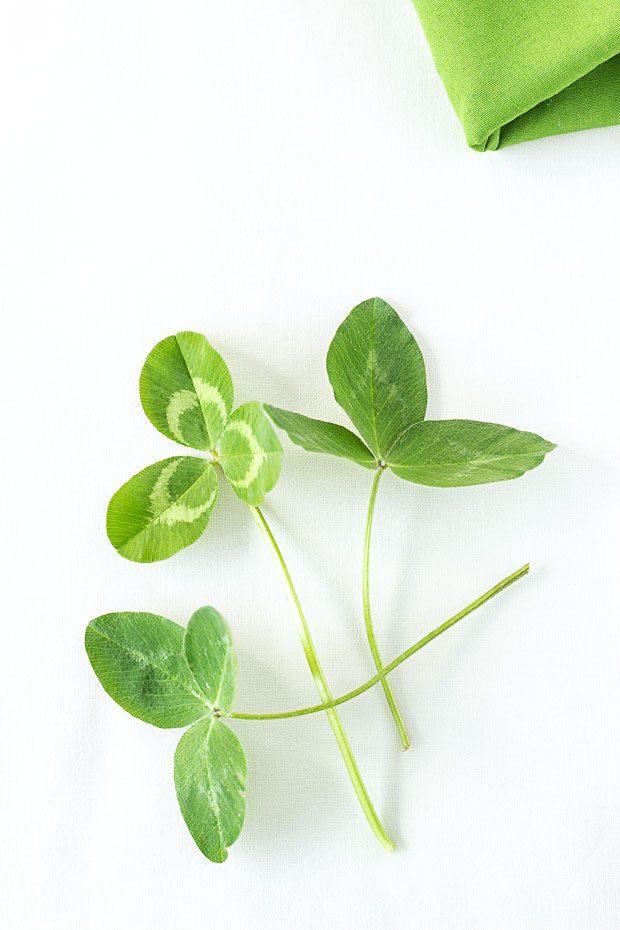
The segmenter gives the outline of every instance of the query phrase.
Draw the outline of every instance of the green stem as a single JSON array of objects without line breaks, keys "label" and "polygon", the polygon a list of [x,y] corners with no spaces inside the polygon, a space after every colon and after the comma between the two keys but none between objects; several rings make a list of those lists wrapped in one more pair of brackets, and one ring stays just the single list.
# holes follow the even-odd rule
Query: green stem
[{"label": "green stem", "polygon": [[[368,508],[364,542],[362,591],[364,620],[368,641],[378,674],[382,672],[384,667],[376,640],[371,613],[369,571],[371,534],[374,510],[380,479],[385,469],[380,466],[376,472],[372,487]],[[407,750],[410,746],[410,739],[387,677],[382,677],[381,683],[389,707],[397,728],[401,741],[403,750]]]},{"label": "green stem", "polygon": [[[389,851],[394,849],[395,845],[386,833],[373,806],[361,776],[346,733],[335,707],[325,676],[320,665],[313,641],[299,599],[280,549],[264,516],[258,507],[250,506],[251,511],[258,525],[269,544],[283,578],[290,599],[299,619],[299,631],[305,655],[322,702],[318,709],[322,710],[324,704],[327,716],[346,766],[350,778],[363,811],[373,831],[384,848]],[[227,716],[238,716],[233,713]]]},{"label": "green stem", "polygon": [[361,695],[381,681],[397,667],[437,637],[529,572],[529,564],[526,564],[491,588],[466,607],[440,625],[389,663],[375,676],[353,690],[335,699],[331,699],[321,704],[290,711],[261,714],[234,712],[225,714],[218,711],[218,715],[243,720],[268,720],[285,719],[317,713],[323,711],[329,712],[333,708]]}]

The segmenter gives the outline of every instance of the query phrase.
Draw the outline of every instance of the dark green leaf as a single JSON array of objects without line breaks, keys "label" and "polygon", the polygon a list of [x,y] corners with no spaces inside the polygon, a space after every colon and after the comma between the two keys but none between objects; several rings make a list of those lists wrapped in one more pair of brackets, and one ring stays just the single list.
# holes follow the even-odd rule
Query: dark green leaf
[{"label": "dark green leaf", "polygon": [[85,636],[86,651],[95,673],[107,693],[130,714],[146,722],[162,728],[187,726],[206,714],[209,709],[206,698],[200,691],[186,662],[183,647],[184,629],[168,619],[151,613],[122,612],[106,614],[95,619],[88,625]]},{"label": "dark green leaf", "polygon": [[234,694],[236,673],[236,662],[230,630],[226,622],[219,612],[211,607],[203,607],[193,614],[187,626],[184,642],[185,655],[189,667],[211,706],[223,711],[231,711]]},{"label": "dark green leaf", "polygon": [[174,773],[177,796],[183,816],[193,838],[205,856],[215,862],[224,862],[228,856],[227,849],[238,837],[242,829],[245,812],[245,800],[246,762],[244,752],[236,735],[217,718],[208,718],[198,722],[182,736],[175,753]]},{"label": "dark green leaf", "polygon": [[446,420],[442,421],[427,421],[413,426],[396,441],[385,457],[389,466],[400,477],[418,484],[445,487],[473,485],[516,478],[539,465],[555,445],[533,433],[520,431],[503,425],[465,420]]},{"label": "dark green leaf", "polygon": [[427,399],[426,377],[423,357],[416,340],[395,311],[384,300],[373,298],[356,306],[338,329],[330,346],[327,357],[327,371],[337,401],[347,413],[376,458],[383,458],[399,436],[411,425],[424,419]]},{"label": "dark green leaf", "polygon": [[277,426],[286,431],[291,441],[309,451],[323,453],[346,458],[368,468],[376,468],[376,462],[372,454],[357,435],[340,425],[307,417],[303,415],[265,404],[265,410]]},{"label": "dark green leaf", "polygon": [[181,456],[163,460],[146,468],[134,476],[115,493],[110,502],[107,514],[107,531],[110,540],[119,553],[129,560],[140,562],[153,562],[167,558],[197,540],[207,525],[218,497],[218,482],[213,465],[202,458]]}]

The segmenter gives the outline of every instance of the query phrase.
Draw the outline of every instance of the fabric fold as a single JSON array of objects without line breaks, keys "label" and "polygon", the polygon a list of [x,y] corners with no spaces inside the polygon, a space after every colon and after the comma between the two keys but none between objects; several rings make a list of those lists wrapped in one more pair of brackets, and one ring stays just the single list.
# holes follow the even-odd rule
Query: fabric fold
[{"label": "fabric fold", "polygon": [[438,70],[454,108],[464,128],[468,144],[477,151],[487,151],[546,136],[620,123],[620,0],[454,0],[414,0]]}]

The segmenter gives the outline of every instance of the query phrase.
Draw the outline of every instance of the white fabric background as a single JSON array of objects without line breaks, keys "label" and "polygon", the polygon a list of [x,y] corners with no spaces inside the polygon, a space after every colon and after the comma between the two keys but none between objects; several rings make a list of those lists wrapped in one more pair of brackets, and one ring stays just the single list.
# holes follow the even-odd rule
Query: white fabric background
[{"label": "white fabric background", "polygon": [[[420,928],[427,930],[612,930],[620,925],[619,581],[620,449],[618,414],[618,239],[620,130],[612,129],[546,140],[484,157],[467,150],[408,0],[267,0],[257,3],[4,0],[1,16],[0,280],[3,420],[1,721],[2,725],[2,924],[12,930],[168,930],[181,927]],[[152,729],[123,713],[105,696],[88,666],[81,639],[88,619],[113,609],[148,609],[184,623],[196,607],[211,602],[228,616],[240,657],[239,709],[281,709],[315,700],[284,594],[249,512],[226,490],[204,539],[168,562],[143,567],[120,560],[104,537],[107,498],[130,474],[174,451],[140,412],[136,381],[145,354],[162,336],[189,327],[205,333],[230,362],[239,400],[260,399],[342,421],[323,368],[333,330],[355,303],[376,293],[394,304],[420,340],[428,366],[431,416],[488,419],[538,431],[561,446],[541,468],[516,482],[456,491],[422,489],[388,477],[380,489],[372,573],[378,637],[388,659],[528,558],[533,574],[421,653],[392,677],[415,743],[401,754],[379,690],[342,709],[372,797],[399,848],[391,857],[379,849],[358,809],[326,721],[319,716],[285,723],[238,723],[250,767],[246,828],[224,867],[202,859],[179,817],[171,779],[177,732]],[[334,691],[345,691],[372,674],[360,612],[361,542],[371,476],[361,468],[287,448],[282,478],[265,507],[288,557]]]}]

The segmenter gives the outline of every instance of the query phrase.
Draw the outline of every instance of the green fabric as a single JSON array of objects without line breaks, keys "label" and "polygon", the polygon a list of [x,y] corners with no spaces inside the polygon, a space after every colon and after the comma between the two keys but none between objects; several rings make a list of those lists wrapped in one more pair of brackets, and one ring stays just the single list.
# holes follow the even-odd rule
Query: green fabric
[{"label": "green fabric", "polygon": [[468,144],[478,151],[486,151],[545,136],[620,123],[620,0],[414,0],[438,70],[453,105],[464,127]]}]

